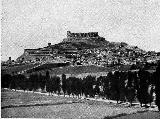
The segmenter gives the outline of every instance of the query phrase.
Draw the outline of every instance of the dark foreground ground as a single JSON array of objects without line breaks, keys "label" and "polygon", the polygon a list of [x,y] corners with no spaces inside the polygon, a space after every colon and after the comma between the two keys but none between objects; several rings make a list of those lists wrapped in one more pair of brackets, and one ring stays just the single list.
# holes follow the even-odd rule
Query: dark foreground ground
[{"label": "dark foreground ground", "polygon": [[71,98],[60,96],[48,96],[44,94],[40,94],[27,92],[17,92],[4,89],[2,89],[1,92],[1,117],[4,118],[52,118],[67,119],[71,118],[75,119],[79,118],[92,119],[100,119],[102,118],[109,119],[113,118],[118,119],[160,119],[160,113],[151,111],[147,111],[146,109],[142,108],[136,108],[134,107],[130,108],[120,105],[113,104],[109,104],[105,102],[87,100],[81,99]]}]

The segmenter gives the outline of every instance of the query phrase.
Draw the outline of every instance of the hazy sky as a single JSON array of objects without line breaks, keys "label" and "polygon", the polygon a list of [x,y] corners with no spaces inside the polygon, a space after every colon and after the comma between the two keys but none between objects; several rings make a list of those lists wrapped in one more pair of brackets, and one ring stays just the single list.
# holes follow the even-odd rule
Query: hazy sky
[{"label": "hazy sky", "polygon": [[119,42],[124,41],[131,45],[136,45],[141,48],[145,50],[151,50],[160,51],[160,0],[2,0],[2,18],[1,22],[2,28],[1,32],[2,32],[1,36],[2,46],[1,45],[2,60],[6,60],[10,56],[15,59],[22,54],[25,48],[37,48],[46,46],[49,41],[53,44],[58,43],[63,40],[66,36],[67,29],[73,32],[88,32],[95,31],[99,32],[99,35],[106,38],[106,40],[111,41]]}]

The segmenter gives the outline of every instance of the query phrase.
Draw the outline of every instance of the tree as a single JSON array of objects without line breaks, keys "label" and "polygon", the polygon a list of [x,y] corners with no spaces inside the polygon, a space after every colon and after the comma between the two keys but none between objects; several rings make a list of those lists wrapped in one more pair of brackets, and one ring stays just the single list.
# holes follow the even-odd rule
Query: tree
[{"label": "tree", "polygon": [[78,78],[74,77],[71,77],[72,82],[71,80],[72,84],[71,82],[71,92],[74,98],[74,95],[78,96]]},{"label": "tree", "polygon": [[120,72],[119,86],[120,96],[120,101],[126,101],[126,92],[125,83],[127,79],[127,73],[125,72]]},{"label": "tree", "polygon": [[67,78],[66,84],[67,86],[66,91],[67,89],[67,93],[69,96],[69,98],[71,93],[73,93],[71,91],[72,79],[70,76],[69,78]]},{"label": "tree", "polygon": [[95,80],[96,78],[90,75],[89,75],[83,79],[83,86],[84,90],[83,90],[86,97],[89,95],[90,97],[94,97],[94,92],[93,85],[95,84]]},{"label": "tree", "polygon": [[105,80],[103,80],[104,84],[104,96],[109,99],[111,98],[111,81],[113,77],[113,76],[112,72],[109,72]]},{"label": "tree", "polygon": [[46,84],[46,91],[50,94],[48,95],[52,95],[54,89],[53,88],[53,79],[52,78],[48,78]]},{"label": "tree", "polygon": [[95,94],[99,95],[100,96],[104,96],[104,83],[107,77],[105,76],[101,76],[97,78],[96,83],[95,90]]},{"label": "tree", "polygon": [[55,75],[52,79],[54,80],[52,84],[53,87],[54,85],[54,90],[55,94],[57,91],[59,96],[61,89],[60,81],[60,77],[56,76]]},{"label": "tree", "polygon": [[27,81],[25,75],[20,74],[18,75],[17,76],[17,81],[16,81],[19,88],[25,91],[27,88],[27,82],[26,84]]},{"label": "tree", "polygon": [[66,75],[64,74],[62,74],[62,89],[64,94],[64,98],[67,91],[67,81],[66,83],[67,79],[66,81]]},{"label": "tree", "polygon": [[143,105],[141,104],[145,104],[146,107],[148,102],[149,104],[150,102],[149,96],[150,98],[150,96],[148,92],[149,81],[149,77],[150,77],[148,72],[142,69],[140,69],[138,73],[139,75],[140,80],[139,85],[137,92],[137,97],[140,102],[141,106]]},{"label": "tree", "polygon": [[34,79],[33,74],[30,74],[30,75],[27,81],[27,87],[29,91],[32,91],[33,89],[33,79],[32,81],[33,77]]},{"label": "tree", "polygon": [[32,77],[32,81],[33,91],[35,91],[40,87],[39,84],[39,79],[38,74],[33,74]]},{"label": "tree", "polygon": [[45,88],[46,82],[45,76],[43,76],[40,72],[39,77],[39,81],[40,85],[39,83],[41,90],[42,88],[42,92]]},{"label": "tree", "polygon": [[111,96],[113,100],[114,98],[117,102],[117,104],[120,98],[119,84],[119,80],[120,76],[119,78],[120,74],[119,76],[119,71],[115,71],[113,77],[111,81]]},{"label": "tree", "polygon": [[80,95],[82,91],[81,90],[81,86],[82,82],[81,84],[81,79],[74,77],[71,77],[67,78],[66,84],[67,88],[66,89],[69,96],[70,96],[71,93],[74,98],[74,94],[75,95],[79,97],[79,95]]},{"label": "tree", "polygon": [[156,100],[156,104],[158,107],[159,112],[160,110],[160,64],[159,62],[157,69],[156,68],[155,79],[155,86]]},{"label": "tree", "polygon": [[136,94],[135,85],[135,80],[136,76],[134,75],[137,75],[133,72],[130,72],[129,70],[128,75],[128,79],[125,89],[126,87],[126,97],[129,102],[130,102],[130,106],[132,106],[132,103],[135,98]]},{"label": "tree", "polygon": [[79,96],[82,96],[82,79],[81,78],[77,78],[78,80],[77,81],[77,85],[78,97],[79,99]]},{"label": "tree", "polygon": [[49,92],[49,96],[52,92],[52,88],[51,90],[52,87],[52,84],[51,79],[49,73],[49,71],[46,71],[46,77],[45,75],[46,81],[46,91]]},{"label": "tree", "polygon": [[16,85],[18,84],[17,81],[17,75],[13,75],[12,78],[10,86],[11,89],[15,89],[15,92],[18,86]]},{"label": "tree", "polygon": [[60,85],[60,77],[56,76],[54,76],[48,79],[46,87],[47,91],[48,93],[49,91],[49,96],[51,94],[52,96],[53,91],[56,95],[57,91],[59,96],[61,90]]},{"label": "tree", "polygon": [[100,89],[98,84],[97,81],[94,89],[94,93],[95,95],[99,95],[100,97]]}]

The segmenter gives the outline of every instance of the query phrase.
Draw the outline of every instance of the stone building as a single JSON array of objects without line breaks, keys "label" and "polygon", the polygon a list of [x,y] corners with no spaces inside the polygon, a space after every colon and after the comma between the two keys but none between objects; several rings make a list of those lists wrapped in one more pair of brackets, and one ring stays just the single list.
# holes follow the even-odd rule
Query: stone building
[{"label": "stone building", "polygon": [[[46,47],[34,49],[24,49],[24,53],[19,57],[17,59],[18,62],[37,62],[37,61],[41,62],[49,60],[51,61],[52,60],[56,57],[60,55],[61,55],[67,58],[68,57],[72,58],[73,57],[79,57],[79,49],[75,46],[73,46],[71,42],[86,42],[86,44],[89,43],[93,43],[97,44],[98,42],[103,41],[106,39],[104,38],[99,36],[98,33],[98,32],[80,33],[72,33],[69,31],[67,31],[67,38],[63,39],[63,42],[59,43],[60,44],[51,45],[51,43],[48,43],[48,46]],[[93,42],[90,42],[91,41]],[[66,43],[67,42],[69,43]]]},{"label": "stone building", "polygon": [[69,31],[67,31],[67,38],[86,38],[86,37],[90,38],[95,37],[99,37],[98,32],[94,32],[84,33],[72,33]]},{"label": "stone building", "polygon": [[88,40],[96,40],[103,41],[106,39],[104,38],[99,36],[98,33],[99,32],[95,32],[81,33],[73,33],[69,31],[67,31],[67,38],[65,38],[64,37],[63,42],[84,42]]},{"label": "stone building", "polygon": [[18,62],[30,62],[41,61],[50,60],[50,59],[53,54],[53,48],[51,47],[51,43],[48,43],[48,46],[43,48],[31,49],[24,49],[24,53],[19,57],[17,59]]}]

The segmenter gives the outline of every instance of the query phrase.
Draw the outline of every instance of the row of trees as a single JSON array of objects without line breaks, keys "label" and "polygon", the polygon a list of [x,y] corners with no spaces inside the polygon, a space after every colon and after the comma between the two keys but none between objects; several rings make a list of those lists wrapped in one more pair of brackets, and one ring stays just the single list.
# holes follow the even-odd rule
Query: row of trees
[{"label": "row of trees", "polygon": [[147,104],[152,102],[153,100],[153,93],[155,88],[156,96],[156,103],[160,108],[160,67],[159,65],[155,73],[150,73],[142,69],[141,69],[137,72],[121,72],[117,71],[113,72],[109,72],[107,76],[101,76],[97,78],[93,76],[90,75],[82,79],[80,78],[75,77],[71,77],[67,78],[65,74],[62,74],[62,78],[60,80],[60,77],[56,76],[51,77],[48,71],[47,70],[46,75],[38,74],[31,74],[28,79],[24,75],[18,74],[20,75],[14,75],[12,76],[8,74],[2,75],[2,88],[21,89],[25,91],[26,90],[35,91],[38,89],[46,90],[50,94],[55,93],[59,94],[63,92],[64,96],[67,95],[71,96],[70,95],[79,97],[83,95],[86,97],[95,97],[95,95],[97,95],[103,98],[115,100],[116,100],[118,104],[120,102],[124,102],[128,101],[132,104],[134,100],[138,99],[142,107],[142,104]]}]

